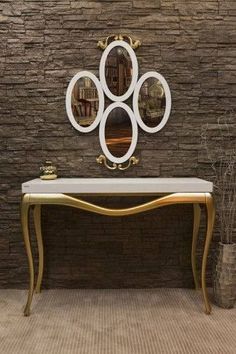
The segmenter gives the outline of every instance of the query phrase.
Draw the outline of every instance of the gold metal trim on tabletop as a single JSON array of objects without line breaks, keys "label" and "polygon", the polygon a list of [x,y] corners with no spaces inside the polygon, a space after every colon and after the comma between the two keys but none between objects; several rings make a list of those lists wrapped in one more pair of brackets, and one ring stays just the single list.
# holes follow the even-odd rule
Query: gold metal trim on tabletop
[{"label": "gold metal trim on tabletop", "polygon": [[107,208],[93,204],[77,198],[64,194],[57,193],[43,194],[38,193],[36,194],[29,194],[29,204],[33,205],[40,204],[54,204],[74,207],[80,209],[96,213],[103,215],[114,216],[123,216],[135,214],[142,212],[169,205],[187,203],[205,203],[205,193],[176,193],[170,194],[160,198],[155,199],[151,201],[133,207],[121,209],[113,209]]}]

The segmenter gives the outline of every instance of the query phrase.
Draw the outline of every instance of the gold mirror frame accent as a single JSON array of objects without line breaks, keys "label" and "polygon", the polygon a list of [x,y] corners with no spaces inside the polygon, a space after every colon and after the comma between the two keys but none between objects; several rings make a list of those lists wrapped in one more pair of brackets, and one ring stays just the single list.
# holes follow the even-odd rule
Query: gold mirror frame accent
[{"label": "gold mirror frame accent", "polygon": [[133,49],[137,49],[140,45],[141,47],[141,41],[139,40],[133,40],[130,36],[126,35],[123,35],[119,34],[117,35],[110,35],[104,40],[99,40],[97,44],[98,47],[103,50],[109,45],[109,43],[115,40],[128,40],[129,44],[132,48]]},{"label": "gold mirror frame accent", "polygon": [[139,158],[137,158],[134,156],[130,157],[128,164],[125,166],[122,164],[112,163],[112,166],[108,164],[107,159],[104,155],[100,155],[100,156],[96,158],[97,163],[100,164],[105,164],[103,165],[109,169],[109,170],[113,170],[118,169],[122,171],[126,170],[127,169],[132,165],[137,165],[139,162]]}]

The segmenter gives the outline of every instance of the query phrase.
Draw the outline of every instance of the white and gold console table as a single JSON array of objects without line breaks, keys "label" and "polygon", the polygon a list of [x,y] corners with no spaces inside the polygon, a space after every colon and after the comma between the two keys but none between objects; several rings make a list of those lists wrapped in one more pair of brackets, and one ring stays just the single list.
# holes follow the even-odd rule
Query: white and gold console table
[{"label": "white and gold console table", "polygon": [[[113,216],[124,216],[135,214],[169,205],[178,204],[192,204],[194,216],[193,229],[192,249],[191,256],[193,275],[196,289],[199,285],[196,266],[196,247],[200,221],[201,211],[200,205],[205,205],[207,212],[207,228],[202,262],[201,275],[201,284],[206,313],[210,315],[211,309],[206,286],[206,269],[208,253],[212,237],[215,215],[215,211],[213,199],[211,193],[213,189],[212,183],[198,178],[62,178],[54,180],[48,181],[43,181],[38,178],[22,184],[21,218],[23,235],[28,259],[30,277],[28,297],[24,312],[25,316],[29,316],[32,299],[34,291],[40,292],[43,273],[43,265],[44,261],[43,248],[43,242],[41,230],[41,206],[47,204],[68,206],[104,215]],[[80,198],[87,195],[113,196],[117,195],[130,196],[142,195],[146,196],[150,195],[155,196],[153,200],[136,206],[122,209],[112,209],[100,206],[87,202]],[[30,207],[35,207],[33,212],[39,257],[39,267],[37,277],[36,286],[34,279],[34,267],[30,241],[29,222],[29,211]]]}]

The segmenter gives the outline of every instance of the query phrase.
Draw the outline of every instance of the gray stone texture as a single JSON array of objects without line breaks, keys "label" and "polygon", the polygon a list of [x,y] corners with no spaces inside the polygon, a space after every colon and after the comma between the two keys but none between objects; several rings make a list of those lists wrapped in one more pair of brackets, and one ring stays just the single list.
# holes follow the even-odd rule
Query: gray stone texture
[{"label": "gray stone texture", "polygon": [[[49,1],[25,0],[5,0],[0,3],[0,145],[0,287],[26,288],[28,283],[28,266],[21,234],[19,209],[21,194],[21,183],[38,176],[41,162],[49,157],[57,166],[61,177],[101,177],[196,176],[211,180],[213,174],[200,141],[201,127],[208,122],[212,133],[211,145],[213,150],[217,143],[216,123],[218,118],[235,110],[236,82],[235,56],[236,30],[235,24],[236,8],[235,1],[212,0],[204,1],[157,0],[87,1],[53,0]],[[110,218],[61,207],[45,207],[43,211],[43,230],[45,245],[45,266],[44,287],[178,287],[193,287],[190,258],[192,221],[192,210],[190,206],[172,206],[163,209],[125,218]],[[163,130],[156,134],[147,134],[139,130],[139,138],[135,155],[140,158],[140,164],[124,172],[111,172],[96,163],[96,157],[101,153],[97,130],[86,135],[78,133],[70,124],[65,111],[65,93],[69,81],[76,72],[82,69],[92,70],[97,75],[101,51],[96,47],[97,41],[112,33],[124,33],[141,40],[142,44],[137,53],[141,74],[149,70],[157,70],[165,76],[171,89],[173,101],[171,117]],[[97,203],[117,206],[141,203],[141,198],[95,198]],[[198,251],[198,262],[200,266],[205,228],[203,221]],[[219,238],[218,225],[216,224],[212,249],[214,249]],[[208,284],[212,283],[210,261],[207,274]],[[232,120],[232,131],[235,138],[235,121]],[[32,243],[35,256],[37,255],[34,237]]]}]

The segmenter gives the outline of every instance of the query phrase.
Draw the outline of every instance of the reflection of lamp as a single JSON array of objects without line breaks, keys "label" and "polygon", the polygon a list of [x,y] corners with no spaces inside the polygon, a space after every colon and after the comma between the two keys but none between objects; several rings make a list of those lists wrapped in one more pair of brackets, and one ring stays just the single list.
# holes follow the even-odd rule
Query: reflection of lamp
[{"label": "reflection of lamp", "polygon": [[117,52],[117,54],[121,56],[122,55],[124,55],[124,52],[122,48],[118,47]]},{"label": "reflection of lamp", "polygon": [[144,82],[142,90],[143,95],[148,96],[148,83],[147,82],[148,81]]},{"label": "reflection of lamp", "polygon": [[84,79],[84,85],[86,88],[91,87],[91,82],[90,78],[86,77]]},{"label": "reflection of lamp", "polygon": [[159,83],[159,80],[158,82],[151,85],[149,89],[150,96],[153,97],[162,98],[164,95],[164,90],[162,86],[161,87],[161,83]]},{"label": "reflection of lamp", "polygon": [[120,57],[121,55],[128,61],[130,61],[130,57],[128,52],[124,49],[120,47],[117,48],[117,53]]}]

